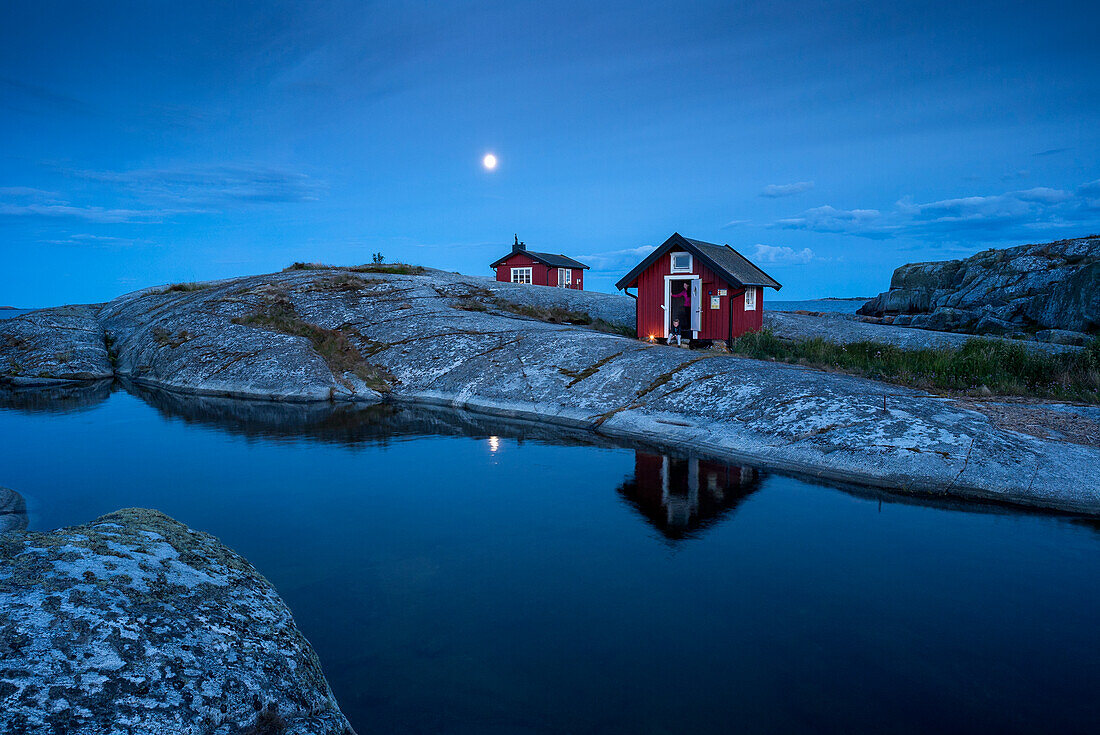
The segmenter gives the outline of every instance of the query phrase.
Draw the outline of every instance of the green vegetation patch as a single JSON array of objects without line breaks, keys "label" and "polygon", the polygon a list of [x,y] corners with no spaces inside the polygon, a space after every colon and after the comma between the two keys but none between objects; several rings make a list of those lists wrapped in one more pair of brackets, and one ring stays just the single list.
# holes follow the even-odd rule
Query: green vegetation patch
[{"label": "green vegetation patch", "polygon": [[783,340],[766,330],[746,334],[733,341],[731,351],[735,354],[845,372],[882,381],[932,390],[968,393],[1044,397],[1100,403],[1100,338],[1095,338],[1082,350],[1048,353],[1029,350],[1025,345],[990,339],[972,338],[960,347],[944,348],[904,349],[874,342],[860,342],[843,345],[821,339]]},{"label": "green vegetation patch", "polygon": [[258,310],[253,314],[233,319],[233,323],[264,328],[283,333],[307,338],[315,350],[326,362],[335,379],[347,388],[353,388],[344,377],[344,373],[351,373],[357,376],[369,387],[380,392],[390,391],[394,376],[380,366],[367,363],[350,339],[357,334],[350,328],[328,329],[302,320],[285,293],[269,292]]},{"label": "green vegetation patch", "polygon": [[158,294],[164,294],[182,292],[191,292],[204,290],[210,287],[208,284],[189,282],[181,283],[172,284],[156,292]]},{"label": "green vegetation patch", "polygon": [[328,270],[339,270],[357,273],[380,273],[400,275],[419,275],[425,273],[425,268],[421,266],[398,263],[387,264],[383,263],[376,263],[353,266],[338,266],[316,263],[296,262],[284,269],[284,272],[293,271]]}]

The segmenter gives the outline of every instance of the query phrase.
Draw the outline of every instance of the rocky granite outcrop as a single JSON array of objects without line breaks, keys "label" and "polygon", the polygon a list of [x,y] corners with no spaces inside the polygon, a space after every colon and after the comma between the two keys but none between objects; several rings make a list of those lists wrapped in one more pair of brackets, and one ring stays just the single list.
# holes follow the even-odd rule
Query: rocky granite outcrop
[{"label": "rocky granite outcrop", "polygon": [[92,380],[112,377],[113,371],[103,330],[97,320],[97,306],[64,306],[34,311],[3,321],[0,326],[0,382],[12,385],[54,385],[70,381]]},{"label": "rocky granite outcrop", "polygon": [[988,250],[962,260],[907,264],[895,270],[889,289],[861,307],[858,313],[871,316],[894,316],[894,325],[937,330],[1000,335],[1025,335],[1037,333],[1037,337],[1060,343],[1080,343],[1090,334],[1100,333],[1100,235],[1041,244],[1026,245],[1002,250]]},{"label": "rocky granite outcrop", "polygon": [[352,735],[352,731],[333,698],[313,650],[295,626],[289,611],[271,586],[251,565],[210,536],[190,529],[156,511],[127,509],[104,516],[90,524],[46,533],[27,532],[0,534],[0,732],[36,735],[243,735],[247,733],[283,733],[287,735]]},{"label": "rocky granite outcrop", "polygon": [[23,530],[29,525],[25,500],[21,495],[6,487],[0,487],[0,533]]},{"label": "rocky granite outcrop", "polygon": [[[987,498],[1077,511],[1100,512],[1100,492],[1093,480],[1100,465],[1100,448],[1042,438],[1008,428],[959,400],[811,368],[655,345],[592,329],[533,318],[532,314],[560,320],[560,309],[585,305],[586,294],[438,272],[416,275],[368,274],[331,269],[296,271],[237,279],[186,291],[149,290],[120,297],[101,308],[98,316],[116,352],[117,376],[138,385],[183,393],[299,401],[414,401],[594,431],[613,438],[652,442],[745,463],[905,491]],[[597,295],[585,311],[608,322],[616,310],[626,314],[630,298]],[[531,300],[518,309],[513,298]]]}]

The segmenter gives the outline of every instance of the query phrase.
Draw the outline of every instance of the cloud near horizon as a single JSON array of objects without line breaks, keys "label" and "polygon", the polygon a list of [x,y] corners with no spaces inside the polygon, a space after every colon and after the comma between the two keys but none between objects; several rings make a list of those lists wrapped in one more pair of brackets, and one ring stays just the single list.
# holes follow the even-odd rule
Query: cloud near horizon
[{"label": "cloud near horizon", "polygon": [[326,188],[324,184],[302,173],[264,166],[237,164],[159,169],[140,169],[125,171],[76,170],[68,172],[81,179],[112,185],[139,198],[193,205],[217,207],[245,203],[284,203],[317,201]]},{"label": "cloud near horizon", "polygon": [[637,247],[604,252],[584,254],[575,257],[580,261],[590,266],[593,271],[600,272],[632,267],[651,253],[657,247],[649,245]]},{"label": "cloud near horizon", "polygon": [[772,246],[756,243],[754,253],[754,261],[762,263],[777,264],[806,264],[816,259],[820,260],[809,247],[796,250],[788,246]]},{"label": "cloud near horizon", "polygon": [[770,198],[777,198],[791,196],[809,191],[814,188],[814,181],[802,181],[789,184],[774,184],[766,186],[759,196]]},{"label": "cloud near horizon", "polygon": [[963,197],[916,204],[908,197],[899,200],[891,210],[865,209],[841,209],[828,205],[808,209],[795,216],[777,220],[769,226],[776,228],[851,235],[873,239],[886,239],[903,236],[920,236],[949,241],[954,237],[994,241],[1022,237],[1029,231],[1045,228],[1083,227],[1100,225],[1100,179],[1080,185],[1073,191],[1043,187],[1008,192],[996,195]]},{"label": "cloud near horizon", "polygon": [[226,165],[192,167],[173,169],[140,169],[125,171],[63,170],[68,176],[92,183],[96,190],[83,196],[96,199],[95,203],[77,203],[61,193],[25,186],[0,187],[0,217],[36,217],[50,219],[73,219],[102,224],[135,224],[161,222],[180,215],[215,214],[242,207],[317,201],[326,189],[325,184],[301,173],[263,166]]}]

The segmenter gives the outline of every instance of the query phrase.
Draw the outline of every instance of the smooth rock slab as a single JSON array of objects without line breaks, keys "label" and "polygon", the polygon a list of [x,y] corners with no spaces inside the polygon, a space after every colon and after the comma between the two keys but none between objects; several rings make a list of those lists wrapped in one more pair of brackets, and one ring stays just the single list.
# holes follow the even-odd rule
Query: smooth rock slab
[{"label": "smooth rock slab", "polygon": [[91,524],[46,532],[0,534],[0,733],[86,735],[233,735],[249,732],[281,732],[287,735],[345,735],[353,732],[332,696],[316,656],[272,586],[254,568],[212,536],[192,530],[157,511],[128,509],[105,515]]},{"label": "smooth rock slab", "polygon": [[113,377],[113,371],[103,330],[97,320],[97,306],[64,306],[34,311],[0,322],[0,383],[29,386],[45,386],[78,380],[92,380]]}]

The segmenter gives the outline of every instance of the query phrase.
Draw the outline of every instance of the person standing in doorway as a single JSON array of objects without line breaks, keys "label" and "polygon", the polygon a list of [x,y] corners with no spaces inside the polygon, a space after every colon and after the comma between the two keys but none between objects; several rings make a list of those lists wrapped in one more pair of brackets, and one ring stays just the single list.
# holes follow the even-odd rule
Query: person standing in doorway
[{"label": "person standing in doorway", "polygon": [[[691,292],[689,283],[683,280],[681,290],[671,294],[671,303],[670,324],[678,324],[687,323],[691,312]],[[682,330],[678,325],[675,330],[677,344],[680,344],[682,339]],[[672,344],[672,327],[670,327],[669,344]]]}]

